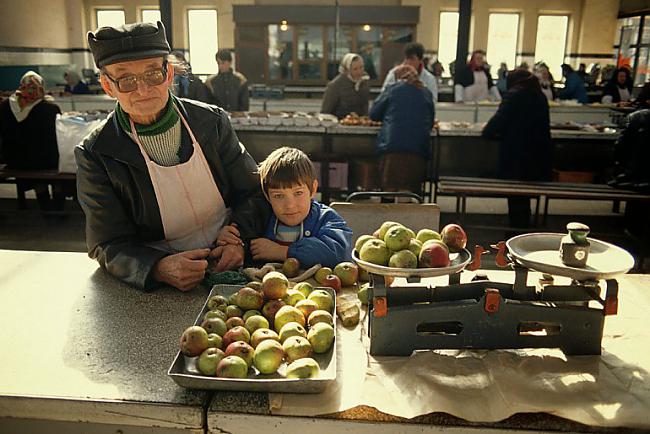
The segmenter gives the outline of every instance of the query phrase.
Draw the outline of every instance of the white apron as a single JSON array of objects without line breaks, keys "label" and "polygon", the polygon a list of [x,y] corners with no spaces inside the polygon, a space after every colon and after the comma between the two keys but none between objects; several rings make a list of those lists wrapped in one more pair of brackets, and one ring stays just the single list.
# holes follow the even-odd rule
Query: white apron
[{"label": "white apron", "polygon": [[135,129],[134,123],[130,119],[131,131],[145,161],[154,190],[159,208],[164,231],[165,239],[147,245],[171,253],[175,253],[195,249],[212,247],[220,230],[228,217],[228,212],[221,194],[216,184],[201,148],[187,122],[179,110],[175,107],[192,141],[193,153],[187,162],[167,167],[159,165],[150,159],[142,145]]},{"label": "white apron", "polygon": [[474,78],[474,82],[472,85],[465,87],[464,92],[464,96],[463,101],[477,101],[488,100],[489,98],[488,80],[486,74],[482,71],[474,71],[473,74]]}]

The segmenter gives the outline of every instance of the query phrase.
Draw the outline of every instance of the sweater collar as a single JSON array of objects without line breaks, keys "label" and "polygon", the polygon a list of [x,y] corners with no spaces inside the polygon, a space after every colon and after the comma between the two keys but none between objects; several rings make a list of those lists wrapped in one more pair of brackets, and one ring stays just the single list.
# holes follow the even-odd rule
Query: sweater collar
[{"label": "sweater collar", "polygon": [[[165,111],[161,117],[161,118],[152,124],[146,125],[135,124],[135,128],[138,135],[147,136],[157,135],[165,132],[172,128],[179,120],[178,114],[174,106],[175,102],[175,97],[170,93]],[[115,112],[119,124],[123,131],[129,133],[131,132],[129,116],[122,108],[118,101]]]}]

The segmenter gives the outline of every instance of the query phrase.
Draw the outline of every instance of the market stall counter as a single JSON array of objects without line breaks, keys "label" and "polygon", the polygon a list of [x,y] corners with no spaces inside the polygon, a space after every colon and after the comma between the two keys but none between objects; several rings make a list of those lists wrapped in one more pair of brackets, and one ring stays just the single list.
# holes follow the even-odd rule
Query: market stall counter
[{"label": "market stall counter", "polygon": [[204,408],[209,401],[210,393],[180,388],[166,374],[172,356],[177,351],[179,331],[194,320],[207,295],[199,289],[186,293],[169,288],[146,293],[119,282],[82,253],[6,251],[0,251],[0,329],[0,340],[2,367],[0,375],[0,433],[38,432],[59,433],[92,432],[203,433]]},{"label": "market stall counter", "polygon": [[[376,137],[379,130],[377,126],[352,126],[336,124],[316,127],[293,125],[258,125],[244,124],[237,118],[233,118],[233,127],[241,140],[256,161],[262,161],[271,151],[283,145],[297,147],[310,155],[314,161],[320,162],[321,178],[319,183],[322,194],[321,200],[325,202],[357,190],[373,190],[372,184],[361,171],[368,168],[363,163],[376,161]],[[461,176],[483,178],[493,178],[497,176],[498,142],[482,138],[481,133],[484,124],[464,121],[446,122],[441,120],[439,130],[431,133],[432,158],[427,178],[429,182],[425,192],[433,196],[431,183],[441,176]],[[606,171],[612,164],[614,144],[619,134],[619,130],[600,124],[579,124],[574,121],[552,124],[551,134],[554,145],[554,166],[558,172],[569,172],[590,173],[599,181],[604,181]],[[334,162],[347,166],[346,179],[330,182]]]},{"label": "market stall counter", "polygon": [[[337,382],[318,395],[235,392],[217,392],[212,399],[207,416],[208,433],[257,433],[263,425],[264,432],[301,433],[353,432],[357,433],[474,432],[479,428],[484,432],[556,431],[614,433],[643,433],[650,429],[647,411],[650,406],[650,356],[644,349],[650,345],[650,338],[644,319],[650,304],[650,277],[643,275],[619,275],[619,307],[617,315],[606,317],[601,356],[567,356],[557,349],[487,350],[441,350],[417,352],[409,357],[370,356],[368,352],[367,317],[355,328],[339,327],[337,336],[338,366]],[[511,271],[485,271],[489,280],[512,283],[515,273]],[[470,282],[476,273],[463,270],[460,282]],[[446,277],[436,277],[426,281],[434,285],[444,285]],[[530,273],[528,283],[534,285],[541,278],[541,273]],[[394,283],[402,287],[410,285],[399,278]],[[567,284],[571,279],[560,277],[557,282]],[[342,297],[355,296],[349,289]]]},{"label": "market stall counter", "polygon": [[[337,380],[319,394],[300,394],[220,391],[206,392],[178,387],[166,373],[178,349],[178,334],[196,319],[209,293],[201,287],[186,293],[164,287],[150,293],[141,292],[114,279],[83,253],[0,251],[1,274],[0,287],[0,317],[3,370],[0,376],[0,432],[29,433],[121,432],[126,433],[309,432],[318,433],[351,432],[393,433],[398,432],[470,432],[477,427],[492,433],[506,428],[520,433],[525,430],[624,433],[649,431],[650,385],[650,334],[645,323],[650,306],[649,275],[620,275],[618,314],[606,317],[601,356],[570,357],[555,349],[493,350],[443,350],[419,352],[409,357],[369,356],[367,316],[354,328],[337,327]],[[513,271],[486,271],[488,279],[513,283]],[[472,281],[476,272],[462,271],[460,282]],[[354,299],[356,292],[348,287],[340,297]],[[530,272],[529,283],[535,283],[541,276]],[[407,285],[405,280],[397,277],[396,284]]]}]

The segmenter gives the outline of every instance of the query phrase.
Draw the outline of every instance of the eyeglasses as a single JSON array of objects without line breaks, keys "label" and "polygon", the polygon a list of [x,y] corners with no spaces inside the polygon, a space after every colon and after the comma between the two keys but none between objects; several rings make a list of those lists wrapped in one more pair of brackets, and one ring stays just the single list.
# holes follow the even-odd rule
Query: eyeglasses
[{"label": "eyeglasses", "polygon": [[123,93],[129,93],[135,91],[138,86],[138,81],[142,81],[149,86],[158,86],[165,82],[167,75],[167,61],[164,61],[160,69],[150,70],[138,75],[130,75],[116,79],[112,78],[108,73],[103,73],[107,78],[117,85],[119,91]]}]

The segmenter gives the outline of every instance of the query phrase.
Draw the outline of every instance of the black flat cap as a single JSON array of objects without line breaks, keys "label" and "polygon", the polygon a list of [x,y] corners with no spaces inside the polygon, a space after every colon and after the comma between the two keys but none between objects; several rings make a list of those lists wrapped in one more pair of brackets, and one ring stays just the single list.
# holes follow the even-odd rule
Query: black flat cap
[{"label": "black flat cap", "polygon": [[170,51],[170,47],[167,41],[164,26],[159,20],[155,25],[151,23],[139,23],[127,24],[117,27],[102,27],[93,32],[87,34],[88,43],[96,64],[98,68],[115,63],[167,55]]}]

